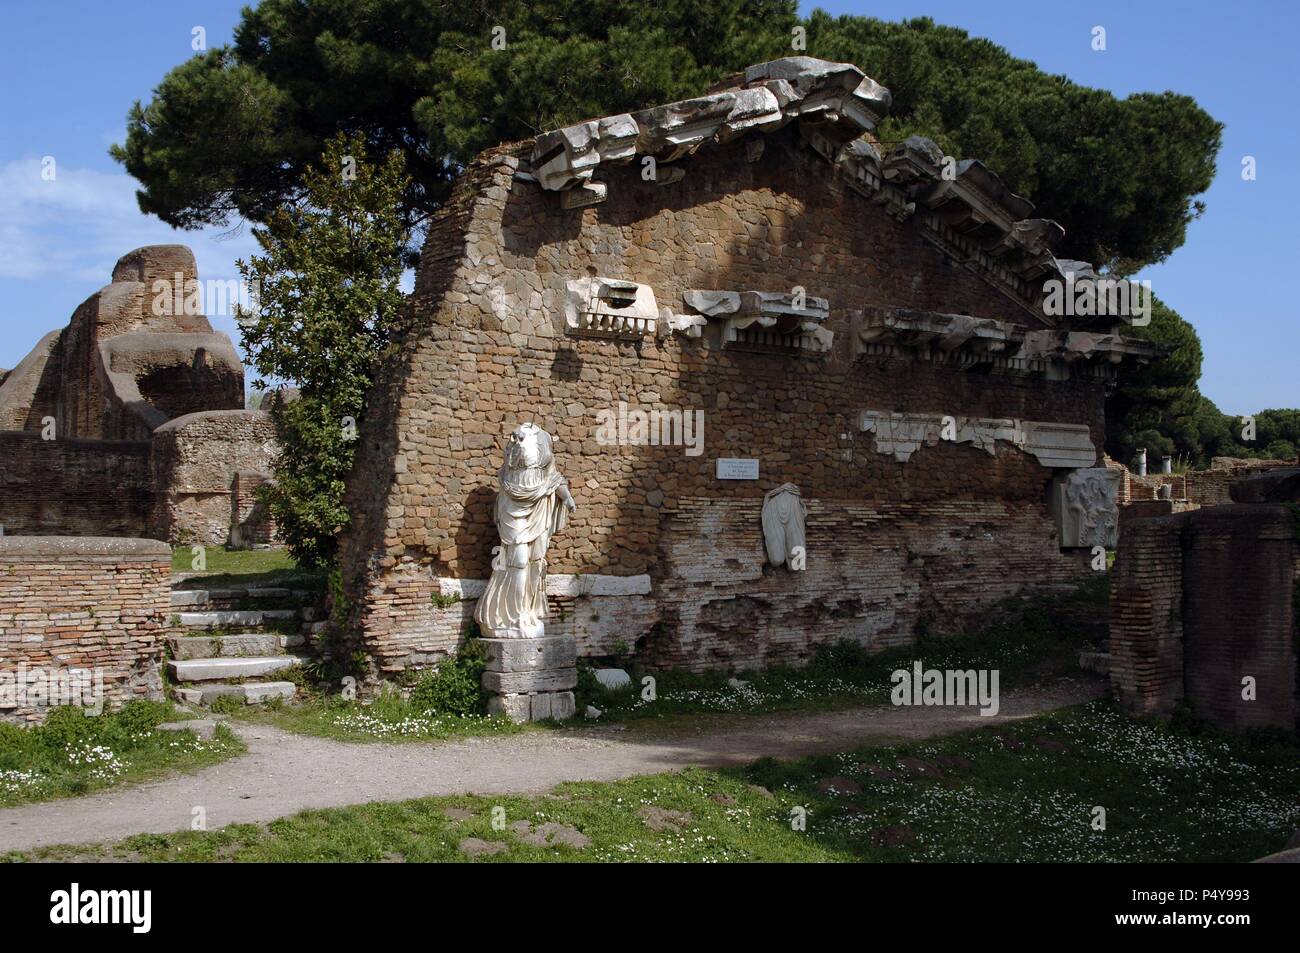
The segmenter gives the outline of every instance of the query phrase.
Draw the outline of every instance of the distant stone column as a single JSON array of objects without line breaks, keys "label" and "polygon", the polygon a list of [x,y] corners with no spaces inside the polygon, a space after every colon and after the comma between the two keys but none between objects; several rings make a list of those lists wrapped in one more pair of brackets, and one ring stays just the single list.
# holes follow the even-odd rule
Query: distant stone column
[{"label": "distant stone column", "polygon": [[1163,456],[1161,463],[1161,470],[1162,474],[1172,474],[1172,457],[1168,456]]},{"label": "distant stone column", "polygon": [[1138,475],[1142,477],[1147,477],[1147,450],[1144,448],[1138,450],[1136,462]]},{"label": "distant stone column", "polygon": [[549,637],[545,635],[547,552],[552,535],[562,529],[575,506],[568,485],[554,465],[551,436],[533,423],[524,423],[513,431],[499,475],[500,486],[494,511],[501,544],[494,549],[492,575],[474,613],[486,645],[486,667],[482,683],[492,694],[488,711],[520,721],[572,718],[575,710],[574,689],[577,683],[576,642],[572,635]]}]

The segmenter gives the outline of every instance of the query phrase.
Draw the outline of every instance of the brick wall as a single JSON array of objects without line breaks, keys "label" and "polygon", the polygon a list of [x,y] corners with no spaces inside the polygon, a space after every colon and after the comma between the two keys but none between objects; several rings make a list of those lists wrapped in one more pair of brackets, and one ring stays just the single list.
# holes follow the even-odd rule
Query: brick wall
[{"label": "brick wall", "polygon": [[0,434],[0,525],[8,535],[65,535],[148,536],[152,499],[148,442],[67,439],[43,440],[39,432],[4,432]]},{"label": "brick wall", "polygon": [[[236,512],[232,490],[235,472],[268,473],[275,450],[274,428],[268,414],[254,411],[209,411],[172,420],[155,432],[152,442],[69,439],[43,440],[39,431],[0,431],[0,524],[9,535],[149,536],[180,543],[225,544]],[[265,526],[254,535],[265,535]]]},{"label": "brick wall", "polygon": [[[550,432],[579,508],[548,554],[551,573],[652,574],[657,615],[680,625],[678,649],[662,648],[664,657],[710,658],[696,643],[722,637],[691,617],[694,594],[673,586],[707,529],[686,519],[688,501],[713,500],[727,512],[755,513],[765,491],[786,481],[799,484],[805,499],[845,508],[916,504],[917,519],[897,521],[890,555],[867,546],[849,572],[891,567],[912,540],[922,550],[941,537],[943,503],[993,506],[981,527],[991,541],[1012,539],[1033,520],[1036,553],[1053,530],[1044,505],[1051,471],[1011,447],[992,455],[968,445],[923,447],[905,464],[876,451],[856,421],[864,408],[1086,424],[1101,444],[1103,395],[1099,382],[966,372],[949,365],[887,357],[853,358],[850,312],[871,306],[898,306],[1027,322],[1017,304],[925,241],[914,223],[901,223],[838,182],[791,128],[767,138],[761,161],[748,162],[744,142],[703,150],[686,164],[686,180],[667,188],[641,181],[638,167],[604,170],[610,199],[590,209],[562,210],[559,197],[513,176],[517,163],[509,148],[482,158],[469,170],[434,224],[425,247],[411,310],[413,332],[383,368],[369,398],[348,504],[354,520],[344,545],[344,574],[368,648],[387,670],[420,656],[412,645],[434,645],[436,577],[486,578],[495,535],[490,512],[503,437],[518,421],[533,420]],[[566,335],[562,313],[565,281],[590,274],[648,283],[660,305],[682,311],[682,292],[691,288],[788,291],[797,285],[829,301],[833,352],[819,357],[709,348],[674,335],[623,344]],[[693,457],[676,448],[601,445],[596,438],[597,414],[622,400],[636,407],[704,411],[704,453]],[[713,469],[719,457],[758,457],[759,481],[717,481]],[[1062,557],[1025,560],[1009,587],[1061,578]],[[928,585],[936,614],[952,616],[972,608],[969,589]],[[993,576],[1010,546],[993,543],[969,556],[968,575]],[[746,649],[751,655],[792,656],[809,649],[778,641]],[[881,622],[867,597],[856,631],[866,633]],[[755,516],[737,542],[754,551],[762,539]],[[905,621],[922,611],[918,587],[898,610]],[[645,637],[643,613],[631,617],[626,644]],[[810,639],[832,640],[848,622],[814,628]]]},{"label": "brick wall", "polygon": [[232,482],[232,496],[233,520],[230,543],[237,547],[263,547],[272,545],[279,540],[274,519],[265,503],[259,498],[259,489],[273,482],[268,474],[254,471],[237,471]]},{"label": "brick wall", "polygon": [[1110,634],[1109,642],[1111,683],[1118,699],[1130,709],[1144,713],[1169,713],[1183,699],[1183,582],[1182,529],[1185,515],[1174,515],[1152,518],[1130,517],[1128,509],[1123,509],[1116,556],[1111,575]]},{"label": "brick wall", "polygon": [[1231,503],[1230,488],[1233,484],[1274,468],[1296,466],[1295,461],[1231,461],[1232,465],[1224,458],[1215,458],[1214,464],[1210,469],[1189,471],[1186,475],[1188,498],[1204,506],[1210,506]]},{"label": "brick wall", "polygon": [[[1300,542],[1295,517],[1287,506],[1271,504],[1228,504],[1157,518],[1132,518],[1125,512],[1112,582],[1110,651],[1112,683],[1120,700],[1134,711],[1167,713],[1184,698],[1200,715],[1225,728],[1240,729],[1257,726],[1296,727],[1300,708],[1297,698],[1297,582],[1300,578]],[[1243,680],[1247,675],[1256,679],[1257,699],[1242,699]]]},{"label": "brick wall", "polygon": [[[1259,726],[1297,728],[1297,625],[1295,615],[1295,581],[1300,564],[1299,526],[1286,506],[1230,504],[1196,512],[1185,524],[1184,679],[1186,697],[1200,713],[1221,726],[1236,730]],[[1252,701],[1242,700],[1243,677],[1256,679],[1258,698]]]},{"label": "brick wall", "polygon": [[[160,700],[163,692],[159,669],[163,635],[169,619],[170,547],[154,540],[92,537],[0,537],[0,679],[16,678],[22,664],[30,674],[33,669],[90,670],[102,677],[105,703],[112,708],[134,698]],[[40,721],[49,709],[30,703],[0,709],[0,718],[13,721]]]}]

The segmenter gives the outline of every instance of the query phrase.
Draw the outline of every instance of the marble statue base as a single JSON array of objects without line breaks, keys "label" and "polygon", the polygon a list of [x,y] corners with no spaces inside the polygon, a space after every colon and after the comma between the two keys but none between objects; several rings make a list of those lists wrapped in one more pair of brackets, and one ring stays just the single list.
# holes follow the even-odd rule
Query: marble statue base
[{"label": "marble statue base", "polygon": [[483,640],[487,660],[481,683],[492,695],[488,707],[489,714],[501,714],[517,722],[572,718],[576,712],[573,689],[577,686],[576,641],[572,635],[528,638],[505,634],[498,630]]}]

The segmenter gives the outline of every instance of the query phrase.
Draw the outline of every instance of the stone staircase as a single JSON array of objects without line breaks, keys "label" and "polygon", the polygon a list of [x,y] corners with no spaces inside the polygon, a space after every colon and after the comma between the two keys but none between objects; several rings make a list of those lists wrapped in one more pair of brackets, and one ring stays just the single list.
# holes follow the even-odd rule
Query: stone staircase
[{"label": "stone staircase", "polygon": [[291,698],[297,693],[294,682],[274,678],[276,673],[307,661],[311,657],[303,652],[325,623],[316,620],[316,593],[286,588],[210,589],[196,588],[174,589],[171,594],[171,627],[167,640],[170,657],[166,667],[174,699],[189,705],[209,705],[220,696],[233,696],[248,704]]}]

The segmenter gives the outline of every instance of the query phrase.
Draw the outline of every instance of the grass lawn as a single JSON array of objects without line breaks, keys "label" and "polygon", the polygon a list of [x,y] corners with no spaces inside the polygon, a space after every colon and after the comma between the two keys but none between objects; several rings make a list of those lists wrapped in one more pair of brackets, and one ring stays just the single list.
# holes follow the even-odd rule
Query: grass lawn
[{"label": "grass lawn", "polygon": [[163,731],[156,727],[166,721],[181,720],[168,703],[133,702],[116,712],[88,718],[82,709],[69,707],[52,710],[43,725],[25,728],[0,722],[0,806],[81,795],[122,783],[152,779],[176,770],[186,771],[208,766],[243,752],[246,746],[222,725],[211,740],[203,740],[191,731]]},{"label": "grass lawn", "polygon": [[[608,783],[572,783],[537,797],[443,797],[306,812],[265,825],[236,825],[217,831],[137,836],[109,846],[47,848],[9,856],[11,860],[104,858],[149,861],[462,861],[753,861],[1245,861],[1279,849],[1300,822],[1300,746],[1294,736],[1226,736],[1195,726],[1171,726],[1126,716],[1100,701],[1043,717],[919,744],[873,749],[791,763],[761,761],[741,771],[691,770]],[[1105,830],[1092,826],[1096,806],[1106,808]]]},{"label": "grass lawn", "polygon": [[239,588],[281,586],[308,589],[322,589],[325,584],[325,573],[300,569],[286,550],[229,550],[216,546],[206,548],[204,552],[205,565],[203,570],[194,570],[194,554],[190,546],[174,546],[173,551],[172,572],[185,574],[184,583],[185,588]]},{"label": "grass lawn", "polygon": [[516,724],[503,717],[452,714],[427,709],[392,696],[377,699],[368,704],[344,700],[338,696],[309,695],[302,700],[290,704],[276,703],[260,706],[240,706],[223,711],[239,721],[267,724],[287,730],[352,742],[384,742],[445,740],[451,738],[508,734],[545,730],[545,723]]}]

